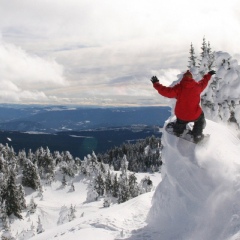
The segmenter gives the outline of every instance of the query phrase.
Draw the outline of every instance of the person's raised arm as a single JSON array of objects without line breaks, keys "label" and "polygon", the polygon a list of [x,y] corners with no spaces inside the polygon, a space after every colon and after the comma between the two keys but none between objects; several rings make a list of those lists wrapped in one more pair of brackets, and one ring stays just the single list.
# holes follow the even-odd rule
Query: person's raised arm
[{"label": "person's raised arm", "polygon": [[207,87],[208,83],[212,76],[212,75],[216,74],[216,71],[212,70],[210,71],[205,75],[204,75],[203,79],[198,82],[201,87],[202,91]]},{"label": "person's raised arm", "polygon": [[157,90],[159,94],[165,97],[171,98],[175,98],[177,95],[177,85],[176,85],[173,87],[166,87],[161,84],[160,83],[157,77],[155,76],[154,75],[151,79],[152,84],[153,82],[153,87]]}]

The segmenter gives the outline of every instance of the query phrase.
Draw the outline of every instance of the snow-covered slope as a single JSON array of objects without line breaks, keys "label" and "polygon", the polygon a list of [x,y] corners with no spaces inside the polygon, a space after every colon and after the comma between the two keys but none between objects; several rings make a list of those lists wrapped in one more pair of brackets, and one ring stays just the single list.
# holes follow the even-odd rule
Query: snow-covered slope
[{"label": "snow-covered slope", "polygon": [[[97,201],[91,202],[86,202],[87,194],[87,189],[89,182],[86,178],[80,177],[74,180],[75,191],[71,191],[69,186],[62,188],[61,181],[53,182],[51,186],[45,186],[43,199],[38,198],[38,193],[32,191],[27,193],[27,203],[33,197],[38,209],[34,214],[26,215],[23,220],[15,219],[11,225],[12,236],[16,236],[16,240],[25,240],[29,239],[34,240],[66,240],[103,240],[124,239],[129,237],[134,230],[143,228],[146,224],[147,215],[151,206],[152,198],[154,191],[143,194],[124,203],[120,204],[115,203],[108,208],[103,208],[103,198]],[[150,174],[142,173],[135,173],[139,181],[148,174],[153,182],[153,186],[157,186],[161,180],[161,173]],[[75,214],[76,218],[70,222],[66,216],[71,205],[75,206],[76,210]],[[36,234],[38,217],[40,218],[44,233]]]},{"label": "snow-covered slope", "polygon": [[212,239],[224,240],[229,239],[240,230],[240,146],[240,142],[234,131],[223,125],[208,120],[206,129],[203,132],[211,134],[209,141],[201,145],[196,145],[163,132],[163,160],[164,164],[162,170],[162,181],[156,189],[153,199],[153,205],[149,213],[147,220],[149,224],[145,231],[152,232],[152,239],[157,240],[161,239],[168,240],[179,239],[188,240],[214,240]]}]

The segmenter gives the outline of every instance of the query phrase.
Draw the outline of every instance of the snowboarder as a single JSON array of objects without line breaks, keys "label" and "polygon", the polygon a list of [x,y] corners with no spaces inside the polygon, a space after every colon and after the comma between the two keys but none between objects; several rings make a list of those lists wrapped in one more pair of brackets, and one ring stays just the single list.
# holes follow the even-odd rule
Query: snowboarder
[{"label": "snowboarder", "polygon": [[172,98],[176,98],[175,113],[177,119],[173,127],[174,133],[178,136],[182,134],[186,128],[186,125],[190,122],[194,122],[194,125],[192,131],[193,138],[196,143],[202,140],[204,136],[202,133],[206,123],[205,119],[204,114],[200,106],[200,95],[202,91],[206,88],[211,77],[213,75],[216,73],[214,70],[209,71],[199,82],[195,81],[190,71],[188,69],[187,72],[183,74],[182,80],[173,87],[167,87],[160,84],[158,79],[155,75],[151,79],[152,84],[153,82],[153,87],[157,90],[159,94],[165,97]]}]

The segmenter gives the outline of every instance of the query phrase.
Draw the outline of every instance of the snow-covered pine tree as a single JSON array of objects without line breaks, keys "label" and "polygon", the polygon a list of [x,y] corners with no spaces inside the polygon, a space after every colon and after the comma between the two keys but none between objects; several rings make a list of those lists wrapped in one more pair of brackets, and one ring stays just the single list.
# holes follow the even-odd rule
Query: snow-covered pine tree
[{"label": "snow-covered pine tree", "polygon": [[189,59],[188,63],[189,62],[188,68],[190,69],[194,67],[196,67],[196,58],[198,57],[195,56],[195,52],[192,42],[190,46],[190,52],[189,50],[190,55]]},{"label": "snow-covered pine tree", "polygon": [[67,184],[66,177],[64,173],[62,180],[62,185],[64,188]]},{"label": "snow-covered pine tree", "polygon": [[70,191],[73,191],[71,192],[75,191],[75,187],[73,182],[72,180],[71,185]]},{"label": "snow-covered pine tree", "polygon": [[99,171],[103,174],[105,175],[107,172],[107,166],[102,162],[100,162]]},{"label": "snow-covered pine tree", "polygon": [[111,201],[111,199],[109,197],[105,196],[103,204],[104,207],[110,207]]},{"label": "snow-covered pine tree", "polygon": [[106,195],[110,195],[112,192],[113,185],[112,176],[110,172],[110,170],[108,170],[108,172],[106,176],[105,183],[105,189]]},{"label": "snow-covered pine tree", "polygon": [[118,198],[119,189],[119,185],[118,180],[117,173],[116,173],[113,180],[112,189],[112,196],[116,198]]},{"label": "snow-covered pine tree", "polygon": [[92,155],[88,154],[86,158],[85,156],[84,159],[81,164],[81,172],[86,175],[89,176],[94,175],[92,176],[96,176],[98,174],[99,170],[99,164],[97,160],[97,158],[94,152],[93,151]]},{"label": "snow-covered pine tree", "polygon": [[37,163],[37,166],[42,169],[42,177],[51,176],[52,179],[56,178],[55,177],[55,162],[51,153],[48,147],[47,146],[46,150],[41,147],[36,151],[35,155]]},{"label": "snow-covered pine tree", "polygon": [[59,151],[55,151],[53,155],[53,156],[56,166],[63,161],[63,157],[60,153]]},{"label": "snow-covered pine tree", "polygon": [[39,196],[42,201],[43,199],[43,191],[44,193],[43,189],[42,185],[41,185],[38,190],[38,198]]},{"label": "snow-covered pine tree", "polygon": [[67,162],[63,161],[59,164],[61,167],[61,173],[62,171],[63,175],[66,175],[73,178],[75,174],[74,175],[73,163],[71,162]]},{"label": "snow-covered pine tree", "polygon": [[97,200],[99,195],[98,194],[96,190],[92,187],[89,187],[87,194],[86,202],[87,201],[88,202],[92,202]]},{"label": "snow-covered pine tree", "polygon": [[81,164],[80,170],[80,174],[81,173],[84,175],[89,176],[90,174],[88,171],[87,163],[87,159],[85,156],[84,159]]},{"label": "snow-covered pine tree", "polygon": [[69,222],[75,219],[76,217],[75,213],[76,211],[76,206],[74,206],[71,204],[69,211],[69,216],[68,214],[69,220]]},{"label": "snow-covered pine tree", "polygon": [[104,175],[100,173],[95,177],[94,182],[94,188],[98,194],[99,196],[103,196],[104,195],[105,185],[105,181],[103,176]]},{"label": "snow-covered pine tree", "polygon": [[119,204],[127,201],[131,198],[129,186],[129,182],[128,178],[126,174],[120,174],[119,181],[118,179],[119,187],[118,198],[118,202]]},{"label": "snow-covered pine tree", "polygon": [[24,160],[27,158],[26,155],[26,154],[25,150],[20,150],[18,153],[17,157],[18,159],[18,163],[21,168],[23,165]]},{"label": "snow-covered pine tree", "polygon": [[121,169],[120,169],[122,173],[123,174],[127,174],[128,166],[128,162],[126,156],[127,155],[124,155],[121,161]]},{"label": "snow-covered pine tree", "polygon": [[8,228],[9,225],[8,222],[9,224],[8,219],[7,212],[5,203],[5,199],[0,206],[0,218],[2,222],[3,228]]},{"label": "snow-covered pine tree", "polygon": [[15,172],[13,168],[10,168],[7,183],[7,189],[5,197],[6,211],[8,216],[10,216],[12,214],[16,216],[18,218],[22,219],[21,213],[22,209],[22,207],[20,203],[19,202],[19,193],[18,188],[16,182],[16,176]]},{"label": "snow-covered pine tree", "polygon": [[35,202],[33,197],[32,197],[29,204],[27,208],[28,208],[28,212],[31,214],[35,213],[36,212],[37,204]]},{"label": "snow-covered pine tree", "polygon": [[18,187],[18,191],[19,203],[22,211],[23,210],[27,208],[25,197],[25,192],[23,186],[20,184]]},{"label": "snow-covered pine tree", "polygon": [[205,114],[207,118],[216,121],[220,121],[232,124],[238,128],[240,125],[240,103],[239,84],[240,80],[239,67],[237,60],[232,58],[229,53],[223,52],[215,52],[215,63],[216,74],[211,81],[202,98],[202,106]]},{"label": "snow-covered pine tree", "polygon": [[137,197],[139,195],[140,191],[138,186],[137,179],[135,175],[135,173],[131,173],[133,174],[130,174],[128,178],[129,178],[129,190],[131,198]]},{"label": "snow-covered pine tree", "polygon": [[69,222],[69,211],[68,207],[66,207],[65,205],[61,207],[59,214],[59,216],[57,224],[59,225],[63,224],[67,222]]},{"label": "snow-covered pine tree", "polygon": [[208,62],[208,67],[209,71],[215,67],[215,64],[214,66],[215,62],[215,56],[211,49],[210,42],[208,42],[207,48]]},{"label": "snow-covered pine tree", "polygon": [[40,217],[41,216],[38,216],[37,227],[37,233],[39,234],[45,231],[42,224]]},{"label": "snow-covered pine tree", "polygon": [[7,167],[7,163],[3,156],[3,154],[0,154],[0,173],[4,173],[2,174],[7,173],[8,169]]},{"label": "snow-covered pine tree", "polygon": [[7,176],[6,172],[5,174],[1,172],[0,173],[0,207],[1,205],[4,201],[5,201],[7,188]]},{"label": "snow-covered pine tree", "polygon": [[4,230],[1,237],[1,240],[16,240],[16,239],[11,232],[10,227],[8,230]]},{"label": "snow-covered pine tree", "polygon": [[61,164],[62,168],[62,172],[70,177],[74,177],[76,173],[77,174],[79,170],[79,163],[76,159],[76,162],[73,157],[70,153],[71,152],[67,151],[66,152],[62,154],[62,160]]},{"label": "snow-covered pine tree", "polygon": [[207,47],[207,45],[206,40],[204,35],[201,49],[202,50],[201,54],[201,58],[204,58],[207,54],[207,50],[208,52]]},{"label": "snow-covered pine tree", "polygon": [[144,177],[141,181],[139,185],[139,188],[141,192],[141,194],[148,192],[150,192],[152,190],[153,186],[152,181],[149,176],[145,176],[147,177]]},{"label": "snow-covered pine tree", "polygon": [[39,189],[41,185],[40,181],[40,177],[38,173],[37,166],[37,165],[32,163],[29,159],[25,159],[23,162],[23,168],[22,173],[23,177],[22,178],[22,182],[23,186],[31,187],[31,188],[35,190]]},{"label": "snow-covered pine tree", "polygon": [[206,40],[204,36],[201,50],[202,50],[201,55],[201,59],[199,61],[199,72],[201,75],[202,76],[212,69],[214,66],[215,68],[215,59],[214,52],[213,54],[210,46],[210,42],[206,43]]},{"label": "snow-covered pine tree", "polygon": [[201,49],[202,50],[200,54],[201,58],[199,60],[199,73],[203,76],[208,70],[208,65],[207,54],[208,56],[207,49],[207,45],[206,40],[204,35]]},{"label": "snow-covered pine tree", "polygon": [[99,164],[97,158],[97,157],[94,151],[93,150],[92,155],[88,155],[88,162],[87,162],[89,170],[87,171],[90,172],[90,174],[97,175],[99,172]]}]

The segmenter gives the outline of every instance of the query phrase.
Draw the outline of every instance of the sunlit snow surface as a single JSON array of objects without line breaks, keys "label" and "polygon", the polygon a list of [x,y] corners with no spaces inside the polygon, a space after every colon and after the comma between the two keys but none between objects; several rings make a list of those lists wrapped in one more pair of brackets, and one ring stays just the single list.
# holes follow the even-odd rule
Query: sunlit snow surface
[{"label": "sunlit snow surface", "polygon": [[[103,208],[103,199],[95,202],[86,203],[87,189],[89,181],[81,177],[76,177],[74,180],[75,191],[73,193],[70,189],[70,184],[64,188],[61,187],[61,182],[56,182],[52,183],[52,186],[44,186],[43,201],[38,197],[36,192],[27,191],[27,202],[29,203],[31,196],[34,196],[34,201],[38,204],[36,213],[27,216],[23,215],[24,220],[15,220],[12,224],[11,231],[15,237],[18,232],[19,240],[25,240],[30,239],[37,240],[50,240],[57,239],[61,240],[65,239],[70,240],[102,240],[125,239],[130,237],[132,233],[139,229],[143,229],[147,225],[146,220],[151,204],[152,198],[154,191],[139,196],[121,204],[114,203],[108,208]],[[65,206],[65,207],[69,208],[71,205],[76,206],[76,217],[73,221],[60,224],[58,222],[61,208]],[[158,185],[161,180],[161,174],[159,173],[150,174],[142,173],[137,173],[138,182],[147,175],[149,175],[155,187]],[[36,231],[38,216],[40,216],[43,227],[45,231],[42,233],[31,237],[31,226],[35,227],[33,231],[36,235]]]},{"label": "sunlit snow surface", "polygon": [[211,121],[207,121],[207,126],[204,132],[211,135],[208,143],[196,145],[175,137],[164,132],[163,137],[163,158],[164,164],[162,176],[163,180],[157,187],[153,200],[153,205],[150,210],[147,220],[149,224],[146,230],[152,229],[152,239],[161,239],[168,240],[172,239],[185,240],[191,239],[198,240],[228,239],[240,230],[240,142],[236,135],[236,132],[220,124],[215,123]]}]

